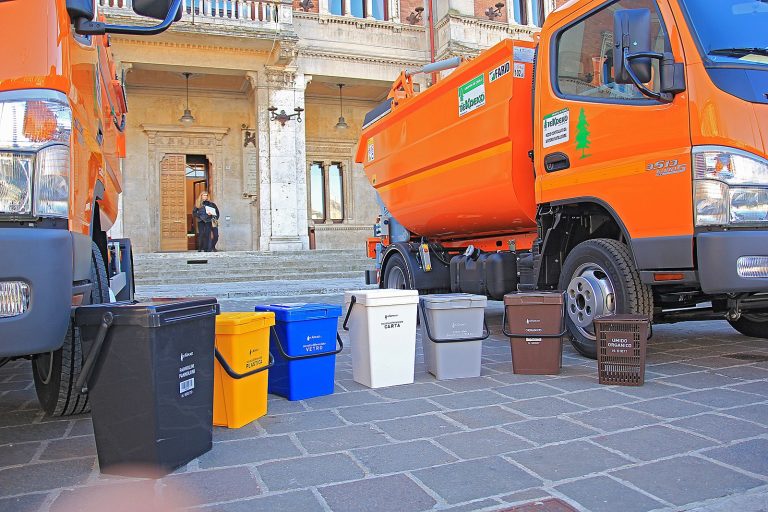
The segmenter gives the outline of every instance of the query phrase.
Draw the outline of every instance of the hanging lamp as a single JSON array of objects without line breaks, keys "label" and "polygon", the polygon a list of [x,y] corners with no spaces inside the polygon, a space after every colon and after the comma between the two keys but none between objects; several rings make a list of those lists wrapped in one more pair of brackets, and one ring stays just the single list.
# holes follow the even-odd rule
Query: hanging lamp
[{"label": "hanging lamp", "polygon": [[345,85],[340,83],[341,84],[337,84],[339,88],[340,108],[340,116],[336,125],[335,124],[335,129],[344,130],[350,127],[347,124],[343,115],[343,108],[342,89]]},{"label": "hanging lamp", "polygon": [[188,72],[181,73],[183,74],[186,80],[186,107],[183,114],[179,119],[180,122],[187,125],[194,123],[195,119],[191,112],[189,108],[189,78],[192,74]]}]

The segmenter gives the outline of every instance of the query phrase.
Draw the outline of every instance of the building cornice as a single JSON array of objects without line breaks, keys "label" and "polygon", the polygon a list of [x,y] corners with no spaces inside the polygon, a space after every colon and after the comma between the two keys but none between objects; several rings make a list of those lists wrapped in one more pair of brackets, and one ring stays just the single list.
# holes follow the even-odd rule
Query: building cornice
[{"label": "building cornice", "polygon": [[255,55],[260,55],[267,56],[269,52],[261,49],[232,47],[200,44],[184,43],[165,41],[161,41],[151,38],[145,38],[139,39],[116,37],[113,36],[113,42],[120,45],[124,45],[159,48],[167,48],[202,51],[223,52],[236,54]]},{"label": "building cornice", "polygon": [[476,28],[477,30],[495,32],[501,32],[512,35],[524,35],[530,38],[536,33],[540,31],[539,27],[492,21],[480,18],[463,16],[450,12],[436,23],[436,30],[439,30],[451,23],[457,23]]},{"label": "building cornice", "polygon": [[390,58],[366,55],[344,54],[345,53],[323,51],[316,48],[305,48],[299,47],[299,57],[310,57],[330,60],[356,62],[370,64],[384,64],[404,68],[410,66],[421,66],[427,63],[427,59],[394,59]]},{"label": "building cornice", "polygon": [[358,18],[350,16],[345,16],[329,15],[310,12],[294,11],[292,18],[302,20],[315,21],[321,24],[353,26],[360,29],[371,28],[376,28],[385,30],[396,33],[405,32],[425,33],[426,27],[419,25],[414,25],[399,23],[392,21],[386,21],[367,18]]},{"label": "building cornice", "polygon": [[197,134],[211,134],[224,136],[228,134],[231,128],[225,127],[199,126],[165,125],[142,124],[140,126],[143,131],[149,133],[153,132],[156,133],[183,134],[188,134],[192,133]]}]

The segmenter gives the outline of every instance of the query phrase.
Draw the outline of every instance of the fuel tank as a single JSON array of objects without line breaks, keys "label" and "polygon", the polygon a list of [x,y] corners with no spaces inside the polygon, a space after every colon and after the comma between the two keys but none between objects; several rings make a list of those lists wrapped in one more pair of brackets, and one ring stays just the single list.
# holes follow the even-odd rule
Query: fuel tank
[{"label": "fuel tank", "polygon": [[533,42],[506,40],[480,54],[477,58],[463,63],[445,78],[421,93],[414,93],[406,71],[394,84],[387,101],[367,116],[357,150],[356,161],[363,164],[367,177],[392,215],[414,234],[436,240],[458,240],[475,237],[529,232],[535,230],[534,170],[529,152],[532,148],[532,90],[535,52]]}]

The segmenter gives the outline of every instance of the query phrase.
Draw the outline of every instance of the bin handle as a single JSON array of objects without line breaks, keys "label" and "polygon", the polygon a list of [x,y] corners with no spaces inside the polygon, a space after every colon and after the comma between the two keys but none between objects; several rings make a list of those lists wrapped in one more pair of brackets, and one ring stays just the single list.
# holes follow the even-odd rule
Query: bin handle
[{"label": "bin handle", "polygon": [[350,299],[350,302],[342,326],[345,331],[349,331],[349,327],[347,325],[349,319],[354,305],[356,302],[356,296],[352,295]]},{"label": "bin handle", "polygon": [[90,378],[95,362],[99,355],[107,334],[114,320],[114,315],[110,312],[106,312],[102,317],[102,321],[99,327],[95,341],[82,367],[74,388],[79,389],[79,393],[85,395],[88,391],[87,380]]},{"label": "bin handle", "polygon": [[490,330],[487,324],[485,317],[483,319],[483,336],[472,338],[450,339],[435,339],[432,335],[425,309],[423,303],[421,302],[418,304],[422,314],[421,316],[425,326],[427,335],[430,340],[435,343],[444,343],[465,342],[486,340],[491,334]]},{"label": "bin handle", "polygon": [[225,372],[233,379],[241,379],[261,372],[270,368],[274,365],[274,358],[270,351],[269,356],[269,364],[242,374],[235,371],[228,363],[218,349],[214,347],[214,354],[216,359],[221,365]]},{"label": "bin handle", "polygon": [[315,353],[298,356],[291,356],[286,353],[282,346],[280,339],[273,325],[271,331],[275,338],[278,349],[281,355],[284,359],[293,361],[298,360],[302,360],[331,355],[335,355],[339,353],[343,350],[343,343],[339,333],[336,333],[336,338],[339,348],[332,352]]},{"label": "bin handle", "polygon": [[504,308],[502,320],[502,333],[508,337],[523,338],[545,338],[549,339],[554,338],[561,338],[569,333],[567,327],[559,334],[554,335],[550,334],[547,335],[543,334],[536,334],[532,333],[518,334],[510,333],[507,331],[506,312],[506,305]]}]

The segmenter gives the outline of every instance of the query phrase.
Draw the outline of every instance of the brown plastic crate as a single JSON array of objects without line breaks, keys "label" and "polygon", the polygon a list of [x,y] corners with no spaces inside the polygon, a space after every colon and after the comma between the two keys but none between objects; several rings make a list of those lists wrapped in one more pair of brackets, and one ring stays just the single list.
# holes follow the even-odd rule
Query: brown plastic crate
[{"label": "brown plastic crate", "polygon": [[613,315],[611,316],[599,317],[594,320],[597,347],[599,383],[609,385],[639,386],[644,384],[646,354],[646,344],[651,323],[647,317],[639,315]]},{"label": "brown plastic crate", "polygon": [[514,374],[549,375],[559,374],[562,362],[562,338],[565,330],[563,309],[564,297],[561,292],[523,292],[504,295],[505,309],[502,330],[510,339]]}]

